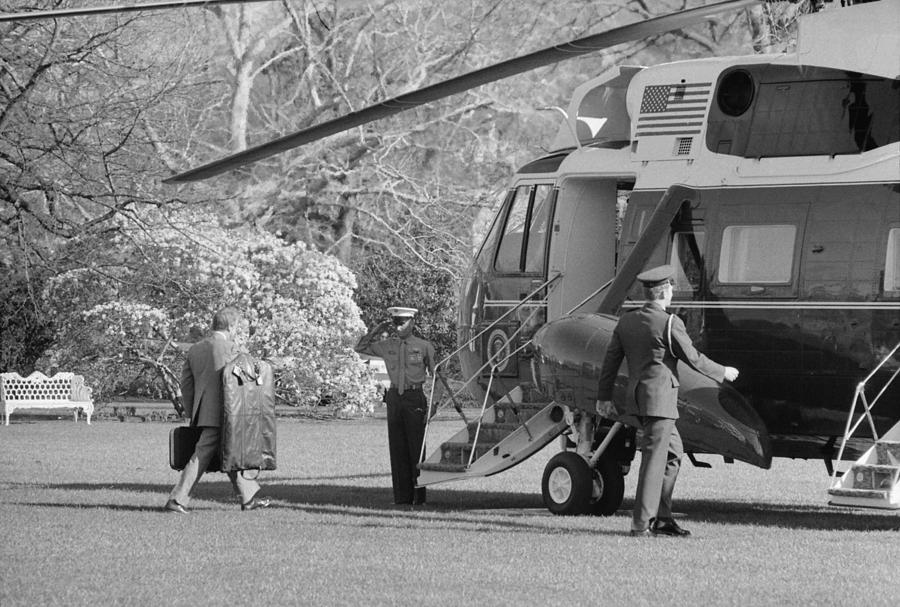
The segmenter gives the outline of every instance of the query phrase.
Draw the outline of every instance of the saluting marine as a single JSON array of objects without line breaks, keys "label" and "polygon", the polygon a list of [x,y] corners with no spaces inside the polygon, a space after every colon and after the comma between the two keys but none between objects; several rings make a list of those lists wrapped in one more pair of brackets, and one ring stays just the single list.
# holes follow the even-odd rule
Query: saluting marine
[{"label": "saluting marine", "polygon": [[674,266],[664,265],[638,274],[637,278],[644,285],[647,301],[642,307],[624,314],[616,325],[601,368],[598,397],[598,409],[611,406],[613,386],[623,358],[627,361],[628,381],[624,414],[637,416],[643,433],[641,448],[642,454],[632,522],[631,535],[638,536],[659,535],[686,536],[690,533],[678,525],[672,515],[672,495],[683,454],[682,440],[674,423],[678,417],[677,400],[679,384],[676,361],[681,360],[699,372],[719,382],[725,379],[732,381],[739,375],[736,368],[723,366],[709,359],[695,349],[681,319],[665,311],[672,301]]},{"label": "saluting marine", "polygon": [[381,323],[360,339],[355,349],[359,353],[377,356],[384,359],[391,384],[384,397],[387,408],[388,433],[394,500],[395,504],[424,504],[426,500],[425,488],[415,488],[418,475],[418,464],[423,444],[428,405],[423,389],[427,372],[434,376],[435,352],[431,343],[412,334],[417,308],[392,307],[387,309],[392,318]]}]

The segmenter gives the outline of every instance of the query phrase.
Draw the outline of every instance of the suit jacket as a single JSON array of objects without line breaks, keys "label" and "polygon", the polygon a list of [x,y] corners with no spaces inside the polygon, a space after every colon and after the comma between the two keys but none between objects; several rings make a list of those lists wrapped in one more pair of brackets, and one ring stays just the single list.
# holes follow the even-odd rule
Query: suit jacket
[{"label": "suit jacket", "polygon": [[212,335],[193,345],[189,350],[182,370],[181,387],[185,411],[191,419],[191,426],[221,427],[224,408],[223,383],[223,370],[226,364],[237,356],[239,352],[236,345],[226,333],[215,331]]},{"label": "suit jacket", "polygon": [[681,360],[693,368],[719,382],[724,381],[724,367],[712,361],[695,349],[682,320],[671,314],[671,343],[667,334],[667,323],[670,316],[660,305],[649,301],[642,308],[628,312],[620,318],[615,328],[601,369],[598,396],[599,400],[611,400],[613,386],[623,358],[627,361],[628,381],[625,406],[627,414],[678,419],[677,398],[679,384],[676,361]]}]

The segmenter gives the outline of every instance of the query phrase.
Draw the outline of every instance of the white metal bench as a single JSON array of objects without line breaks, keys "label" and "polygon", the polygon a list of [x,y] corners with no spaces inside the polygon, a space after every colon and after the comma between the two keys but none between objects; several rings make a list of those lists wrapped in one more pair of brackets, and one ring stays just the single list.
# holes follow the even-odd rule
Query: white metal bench
[{"label": "white metal bench", "polygon": [[9,416],[15,409],[38,408],[75,408],[74,416],[77,423],[79,408],[86,416],[87,424],[91,424],[91,418],[94,408],[91,388],[85,386],[83,376],[65,372],[49,377],[39,372],[35,372],[24,378],[17,373],[0,373],[0,400],[4,405],[5,425],[9,425]]}]

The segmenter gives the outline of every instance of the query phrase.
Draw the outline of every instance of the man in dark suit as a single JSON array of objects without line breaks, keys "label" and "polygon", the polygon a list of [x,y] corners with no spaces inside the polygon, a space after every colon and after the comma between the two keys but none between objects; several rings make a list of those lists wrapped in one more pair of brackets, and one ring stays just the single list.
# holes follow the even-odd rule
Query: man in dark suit
[{"label": "man in dark suit", "polygon": [[679,526],[672,516],[672,495],[683,453],[682,441],[675,424],[678,417],[677,404],[678,387],[677,360],[681,361],[718,382],[737,379],[737,368],[723,366],[709,359],[695,349],[681,319],[665,311],[671,303],[675,270],[670,264],[642,272],[637,277],[644,285],[647,301],[643,307],[624,314],[616,325],[601,369],[598,397],[598,410],[610,407],[614,382],[623,359],[627,360],[628,374],[625,413],[636,416],[642,430],[641,461],[632,522],[631,536],[663,535],[686,536],[691,534]]},{"label": "man in dark suit", "polygon": [[[220,449],[221,429],[224,407],[223,384],[223,370],[226,364],[237,356],[239,350],[232,337],[242,318],[235,308],[227,307],[215,313],[212,322],[212,334],[190,348],[182,371],[181,388],[185,413],[191,420],[191,426],[202,428],[194,453],[181,473],[179,480],[170,493],[165,510],[186,515],[191,491]],[[232,471],[227,473],[236,491],[241,496],[242,510],[251,510],[267,507],[270,500],[258,496],[260,485],[254,480],[244,478],[240,472]]]}]

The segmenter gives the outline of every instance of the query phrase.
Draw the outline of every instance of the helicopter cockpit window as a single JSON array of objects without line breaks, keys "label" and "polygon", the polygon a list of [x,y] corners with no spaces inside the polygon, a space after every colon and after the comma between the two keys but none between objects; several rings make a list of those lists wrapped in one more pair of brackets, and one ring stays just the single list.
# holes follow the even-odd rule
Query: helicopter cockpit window
[{"label": "helicopter cockpit window", "polygon": [[519,186],[516,191],[508,213],[507,218],[498,248],[495,264],[495,270],[502,272],[521,272],[521,264],[522,245],[525,229],[531,186]]},{"label": "helicopter cockpit window", "polygon": [[884,291],[900,292],[900,228],[892,228],[889,232],[885,272]]},{"label": "helicopter cockpit window", "polygon": [[548,228],[552,199],[552,188],[549,184],[535,185],[534,206],[531,215],[526,254],[525,273],[538,273],[543,272],[544,268],[545,253],[547,245]]},{"label": "helicopter cockpit window", "polygon": [[533,273],[538,274],[544,271],[545,258],[554,197],[552,184],[540,184],[533,186],[521,186],[517,188],[510,206],[498,248],[494,268],[497,272],[508,273]]},{"label": "helicopter cockpit window", "polygon": [[793,225],[737,225],[726,227],[723,232],[718,274],[718,281],[723,284],[783,284],[791,282],[797,228]]},{"label": "helicopter cockpit window", "polygon": [[697,230],[687,232],[676,232],[673,237],[670,263],[676,270],[674,290],[678,292],[694,292],[700,290],[704,259],[705,241],[705,232]]}]

